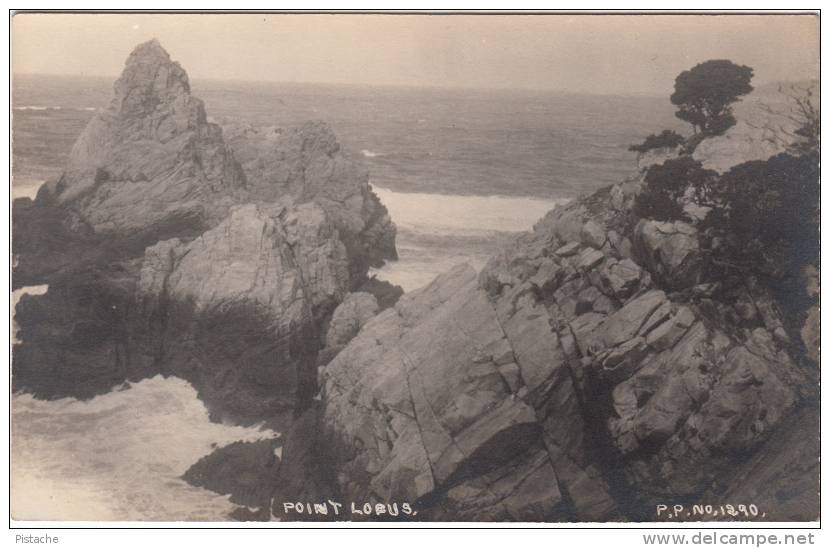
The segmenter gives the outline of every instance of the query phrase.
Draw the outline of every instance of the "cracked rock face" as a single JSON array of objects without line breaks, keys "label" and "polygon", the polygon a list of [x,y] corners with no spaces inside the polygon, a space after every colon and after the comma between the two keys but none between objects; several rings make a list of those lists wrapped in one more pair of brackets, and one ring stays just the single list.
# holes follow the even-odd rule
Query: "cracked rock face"
[{"label": "cracked rock face", "polygon": [[347,497],[409,500],[436,499],[429,517],[480,520],[519,519],[535,521],[567,516],[566,496],[576,496],[589,514],[599,519],[614,513],[603,482],[591,468],[587,470],[580,438],[581,422],[563,426],[575,435],[560,436],[561,423],[545,420],[544,409],[555,402],[572,410],[578,405],[573,383],[557,341],[543,335],[550,332],[546,311],[519,297],[511,307],[499,310],[479,286],[476,271],[464,265],[441,276],[424,289],[405,295],[396,306],[373,318],[325,370],[323,428],[337,472],[339,487]]},{"label": "cracked rock face", "polygon": [[227,125],[224,129],[226,139],[246,174],[249,195],[256,200],[272,201],[277,198],[291,197],[295,203],[314,202],[323,208],[339,231],[347,250],[353,277],[357,274],[363,275],[369,267],[380,267],[384,261],[397,259],[395,244],[396,229],[386,209],[368,185],[368,173],[360,160],[342,151],[331,129],[323,122],[309,122],[299,127],[286,130],[272,127],[256,128],[245,125]]},{"label": "cracked rock face", "polygon": [[72,213],[68,221],[72,230],[117,236],[148,230],[177,218],[192,217],[206,224],[222,216],[228,205],[222,198],[245,186],[244,175],[224,142],[221,129],[207,120],[203,103],[191,95],[188,77],[179,64],[173,61],[156,40],[139,45],[131,54],[121,76],[115,83],[114,96],[109,106],[95,115],[73,146],[65,172],[58,182],[47,186],[50,195]]},{"label": "cracked rock face", "polygon": [[[736,325],[725,308],[706,296],[706,290],[668,293],[656,281],[675,275],[683,287],[695,284],[699,259],[691,242],[694,230],[687,226],[651,227],[658,234],[644,242],[653,253],[643,262],[628,238],[608,226],[617,226],[613,194],[592,196],[556,209],[489,262],[479,277],[470,267],[459,267],[435,279],[429,286],[404,296],[397,305],[372,319],[324,370],[321,429],[336,487],[345,496],[380,501],[417,500],[426,519],[554,521],[565,520],[653,519],[654,503],[700,497],[718,500],[748,456],[765,449],[792,461],[795,455],[778,447],[781,429],[804,404],[807,377],[788,354],[773,305],[760,307],[768,311]],[[749,287],[754,304],[768,302],[758,287]],[[813,471],[808,453],[797,465]]]},{"label": "cracked rock face", "polygon": [[349,281],[345,249],[320,207],[311,203],[289,208],[279,204],[235,206],[223,222],[186,244],[176,240],[163,241],[146,250],[139,283],[139,292],[148,297],[164,293],[167,298],[192,302],[198,311],[217,309],[239,302],[245,302],[262,309],[264,314],[272,318],[279,330],[288,330],[291,325],[310,321],[314,316],[310,311],[333,307],[346,293]]},{"label": "cracked rock face", "polygon": [[[511,497],[511,482],[502,482],[502,495],[510,501],[489,497],[487,485],[465,485],[465,478],[492,459],[515,464],[514,484],[535,475],[542,477],[558,496],[557,485],[549,462],[544,459],[526,459],[528,451],[543,454],[541,430],[531,406],[516,396],[503,369],[514,364],[508,340],[485,293],[477,288],[476,271],[464,266],[447,273],[422,290],[404,296],[395,307],[377,315],[325,369],[323,428],[337,449],[334,453],[343,493],[357,501],[374,495],[382,500],[414,500],[453,488],[465,490],[458,503],[462,506],[469,504],[466,494],[470,489],[488,500],[495,517],[506,503],[517,516],[523,507],[550,506],[550,501]],[[484,509],[474,508],[477,516]],[[461,496],[458,490],[450,498]]]},{"label": "cracked rock face", "polygon": [[675,289],[683,289],[697,284],[700,280],[703,263],[697,237],[697,229],[683,221],[663,222],[642,219],[634,229],[634,248],[639,260],[645,265],[664,286]]}]

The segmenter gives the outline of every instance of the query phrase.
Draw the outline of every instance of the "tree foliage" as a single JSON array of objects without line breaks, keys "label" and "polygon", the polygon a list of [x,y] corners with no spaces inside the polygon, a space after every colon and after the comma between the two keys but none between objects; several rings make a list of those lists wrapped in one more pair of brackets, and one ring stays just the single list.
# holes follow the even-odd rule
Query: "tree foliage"
[{"label": "tree foliage", "polygon": [[643,187],[635,202],[634,213],[639,217],[644,217],[664,221],[685,220],[687,216],[684,210],[684,199],[690,188],[701,187],[710,187],[717,174],[713,171],[704,169],[700,163],[688,155],[668,160],[661,164],[651,166],[646,174]]},{"label": "tree foliage", "polygon": [[719,135],[736,123],[731,110],[731,104],[738,100],[740,96],[748,94],[754,89],[750,84],[754,70],[748,66],[738,65],[728,60],[711,60],[697,65],[691,69],[683,72],[676,78],[674,92],[670,98],[671,102],[679,107],[676,116],[680,119],[692,124],[695,130],[707,135]]},{"label": "tree foliage", "polygon": [[[747,125],[758,130],[759,137],[786,151],[766,159],[737,164],[721,175],[705,168],[691,156],[698,144],[709,137],[721,133],[735,123],[730,104],[751,90],[752,69],[724,61],[709,61],[679,75],[671,99],[679,108],[676,116],[695,125],[695,135],[682,141],[678,157],[649,167],[635,201],[631,219],[648,218],[663,221],[686,220],[696,225],[698,241],[703,258],[703,280],[723,282],[725,287],[743,280],[761,281],[775,296],[782,310],[786,330],[802,330],[809,310],[817,304],[816,290],[806,290],[812,282],[806,273],[820,270],[820,105],[811,85],[805,88],[793,86],[787,95],[793,108],[783,111],[762,104],[769,114],[769,121],[760,126]],[[671,146],[676,140],[670,131],[664,131],[629,149],[641,153],[664,145]],[[688,205],[695,205],[695,220],[687,216]]]},{"label": "tree foliage", "polygon": [[818,154],[811,153],[798,156],[784,152],[764,161],[752,161],[737,165],[722,175],[715,184],[710,184],[700,200],[712,208],[701,227],[719,243],[712,250],[722,260],[745,265],[776,277],[795,273],[805,265],[817,263],[820,251],[819,229],[820,213],[820,171]]},{"label": "tree foliage", "polygon": [[797,137],[796,141],[789,147],[789,151],[797,155],[815,154],[820,156],[820,107],[815,99],[812,87],[801,90],[800,94],[794,93],[789,96],[795,107],[795,112],[793,119],[800,125],[794,132]]},{"label": "tree foliage", "polygon": [[658,134],[652,134],[646,137],[643,143],[629,146],[629,151],[635,152],[643,154],[651,150],[663,148],[674,148],[684,143],[684,137],[673,131],[669,130],[665,130]]}]

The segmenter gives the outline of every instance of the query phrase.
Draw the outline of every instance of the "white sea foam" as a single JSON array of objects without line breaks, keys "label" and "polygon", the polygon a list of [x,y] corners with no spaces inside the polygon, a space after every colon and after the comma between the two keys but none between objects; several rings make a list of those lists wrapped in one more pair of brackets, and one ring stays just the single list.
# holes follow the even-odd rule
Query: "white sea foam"
[{"label": "white sea foam", "polygon": [[534,223],[556,206],[569,200],[551,200],[525,197],[444,195],[420,193],[403,193],[376,186],[375,191],[388,210],[392,219],[399,229],[397,239],[398,261],[389,262],[379,269],[372,270],[371,274],[402,287],[406,292],[427,285],[435,276],[461,263],[467,263],[479,270],[508,235],[532,229]]},{"label": "white sea foam", "polygon": [[12,198],[15,199],[27,197],[33,199],[37,196],[38,191],[45,181],[39,180],[33,180],[15,181],[13,178],[12,187]]},{"label": "white sea foam", "polygon": [[[224,521],[235,507],[226,497],[188,484],[180,478],[190,466],[215,449],[236,441],[253,441],[277,436],[272,430],[210,423],[207,411],[191,385],[181,379],[156,376],[86,401],[69,398],[49,401],[36,399],[27,394],[15,394],[12,399],[11,513],[16,520]],[[14,306],[24,293],[44,293],[47,285],[16,290],[13,294]]]},{"label": "white sea foam", "polygon": [[450,270],[457,265],[467,263],[478,271],[484,266],[489,256],[485,254],[465,253],[443,254],[437,256],[432,260],[413,260],[408,258],[404,250],[399,249],[399,260],[387,263],[379,269],[371,269],[369,274],[403,288],[407,292],[420,288],[428,284],[439,274]]},{"label": "white sea foam", "polygon": [[[37,286],[29,286],[16,289],[12,291],[12,307],[16,309],[16,307],[20,299],[24,294],[39,295],[45,294],[48,290],[48,285],[39,285]],[[19,342],[17,339],[18,326],[13,316],[12,321],[12,342],[15,343]]]},{"label": "white sea foam", "polygon": [[254,441],[275,436],[273,431],[217,424],[209,421],[207,411],[197,397],[196,391],[184,380],[157,376],[134,384],[127,390],[113,392],[85,401],[68,398],[52,401],[38,400],[29,395],[14,395],[12,403],[12,515],[19,520],[149,520],[171,521],[188,520],[223,521],[235,507],[226,497],[188,484],[180,478],[189,467],[214,449],[238,440]]},{"label": "white sea foam", "polygon": [[520,232],[531,229],[534,223],[559,204],[566,203],[566,199],[554,200],[526,197],[492,196],[470,196],[396,192],[382,187],[373,187],[376,193],[388,210],[392,219],[398,227],[421,231],[476,231]]}]

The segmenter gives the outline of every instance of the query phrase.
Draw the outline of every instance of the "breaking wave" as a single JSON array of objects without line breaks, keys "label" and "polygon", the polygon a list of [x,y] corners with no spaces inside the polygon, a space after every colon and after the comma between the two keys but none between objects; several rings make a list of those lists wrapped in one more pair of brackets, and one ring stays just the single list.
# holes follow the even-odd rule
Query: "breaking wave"
[{"label": "breaking wave", "polygon": [[461,263],[467,263],[480,270],[491,255],[518,233],[532,229],[532,225],[557,205],[567,203],[567,199],[554,200],[526,197],[490,196],[472,196],[398,192],[382,187],[374,187],[374,191],[387,208],[392,219],[398,228],[396,243],[399,259],[371,272],[379,278],[400,286],[409,291],[428,284],[437,275]]}]

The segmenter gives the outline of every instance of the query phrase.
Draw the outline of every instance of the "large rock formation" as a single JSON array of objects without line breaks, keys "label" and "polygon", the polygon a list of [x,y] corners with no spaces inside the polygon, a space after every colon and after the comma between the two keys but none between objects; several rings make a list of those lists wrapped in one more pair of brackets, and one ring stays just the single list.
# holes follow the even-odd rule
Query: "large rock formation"
[{"label": "large rock formation", "polygon": [[[490,262],[478,277],[470,267],[455,268],[369,321],[325,369],[319,423],[330,489],[346,500],[416,501],[422,519],[455,520],[598,521],[617,519],[653,520],[655,505],[686,501],[740,504],[726,495],[747,495],[767,513],[763,519],[816,519],[817,445],[800,443],[801,451],[791,451],[789,430],[797,427],[803,440],[815,438],[816,393],[810,364],[792,359],[790,340],[771,294],[753,281],[724,280],[722,284],[699,284],[701,263],[692,226],[633,223],[617,189],[601,191],[554,210]],[[792,465],[805,475],[796,493],[786,489],[777,471]],[[755,472],[767,480],[741,489],[734,478],[739,469],[744,477]]]},{"label": "large rock formation", "polygon": [[149,229],[177,217],[221,218],[229,202],[221,198],[244,186],[245,178],[224,141],[219,126],[208,122],[203,103],[191,95],[187,74],[167,53],[155,39],[137,47],[128,58],[123,73],[114,86],[114,96],[108,108],[98,111],[73,146],[64,174],[55,184],[48,185],[45,190],[70,211],[73,228],[85,228],[96,234],[107,234],[113,237]]},{"label": "large rock formation", "polygon": [[31,283],[30,278],[42,281],[51,273],[79,261],[107,260],[140,254],[145,246],[172,236],[192,236],[219,222],[245,186],[245,176],[224,141],[220,127],[207,121],[203,103],[191,95],[187,74],[155,40],[137,46],[127,60],[123,73],[114,86],[114,96],[109,106],[97,112],[74,144],[64,174],[41,187],[34,205],[22,200],[15,207],[15,250],[20,262],[16,271],[19,283]]},{"label": "large rock formation", "polygon": [[329,444],[341,495],[349,500],[412,501],[430,499],[441,509],[425,515],[425,519],[491,520],[502,519],[546,520],[555,515],[566,516],[574,496],[596,520],[609,517],[614,511],[603,482],[586,463],[581,438],[584,424],[547,424],[537,417],[536,409],[555,403],[571,409],[578,404],[564,362],[542,371],[559,352],[543,335],[550,331],[545,317],[536,310],[515,311],[495,306],[478,286],[476,271],[463,266],[441,276],[424,289],[404,296],[396,306],[371,320],[347,348],[327,366],[325,376],[323,430]]},{"label": "large rock formation", "polygon": [[330,128],[322,122],[308,122],[300,127],[287,130],[271,127],[259,128],[243,125],[225,125],[226,139],[246,173],[249,195],[256,201],[272,201],[279,197],[289,196],[299,203],[313,201],[323,208],[339,231],[349,256],[349,265],[353,275],[363,275],[368,267],[381,265],[384,260],[397,258],[395,246],[395,228],[386,209],[368,185],[368,172],[364,166],[342,150]]},{"label": "large rock formation", "polygon": [[817,311],[795,330],[773,294],[755,279],[735,277],[701,284],[702,260],[693,225],[632,219],[631,206],[641,182],[636,178],[555,209],[490,261],[481,273],[460,266],[400,300],[349,293],[379,285],[365,278],[368,266],[394,256],[394,226],[367,184],[364,170],[340,150],[329,129],[315,123],[290,131],[228,127],[229,146],[189,91],[185,74],[154,42],[131,55],[110,109],[93,120],[76,147],[64,177],[46,187],[36,199],[15,202],[16,286],[45,280],[50,286],[46,295],[22,298],[18,306],[19,343],[13,351],[13,386],[43,396],[91,397],[122,382],[161,373],[191,380],[216,417],[284,426],[293,414],[279,467],[263,446],[248,469],[248,449],[234,448],[214,460],[220,464],[231,457],[262,479],[231,486],[207,477],[227,469],[208,460],[194,470],[200,484],[231,492],[240,489],[257,506],[269,493],[277,516],[284,501],[407,502],[417,505],[419,519],[553,521],[653,520],[656,503],[756,503],[770,520],[817,518],[817,370],[808,358],[818,356]]},{"label": "large rock formation", "polygon": [[285,419],[307,403],[316,391],[316,357],[324,342],[321,329],[348,291],[373,286],[365,275],[370,267],[395,258],[395,226],[369,185],[365,169],[342,151],[330,129],[316,122],[286,132],[284,140],[271,141],[270,130],[230,131],[232,146],[226,144],[221,127],[207,121],[203,103],[191,95],[187,75],[155,40],[138,46],[128,59],[109,107],[95,115],[76,143],[63,176],[43,187],[36,200],[15,201],[15,286],[47,281],[50,287],[47,295],[21,300],[18,316],[21,344],[14,349],[14,386],[47,397],[70,395],[89,398],[126,379],[134,380],[159,373],[178,375],[192,382],[217,418],[227,416],[243,422]]},{"label": "large rock formation", "polygon": [[146,246],[170,237],[191,238],[221,222],[235,203],[280,201],[298,204],[314,202],[323,208],[336,228],[349,256],[349,274],[355,285],[360,283],[369,267],[379,267],[384,260],[396,259],[394,224],[368,183],[368,173],[359,160],[343,152],[332,131],[322,122],[311,122],[294,129],[262,128],[229,124],[224,135],[221,127],[208,121],[202,101],[191,95],[187,74],[154,39],[137,47],[128,58],[124,71],[114,86],[114,96],[108,108],[98,111],[74,145],[63,176],[43,186],[36,201],[18,200],[15,209],[16,286],[48,281],[49,275],[72,264],[107,261],[140,255]]}]

